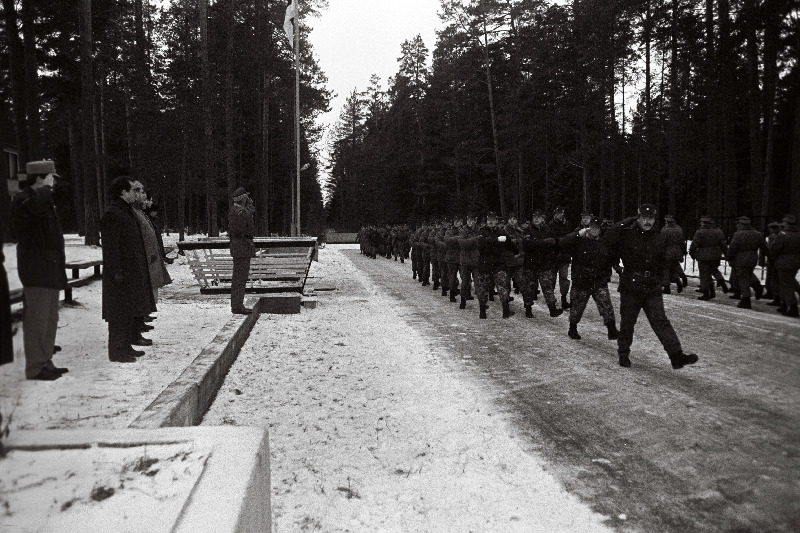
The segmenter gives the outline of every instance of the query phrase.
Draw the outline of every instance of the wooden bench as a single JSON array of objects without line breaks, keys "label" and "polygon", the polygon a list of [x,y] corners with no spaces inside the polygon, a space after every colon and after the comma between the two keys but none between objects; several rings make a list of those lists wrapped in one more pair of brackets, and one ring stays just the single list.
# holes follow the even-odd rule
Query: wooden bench
[{"label": "wooden bench", "polygon": [[[302,292],[312,261],[317,259],[317,239],[311,238],[255,238],[256,257],[251,259],[249,277],[245,291],[252,293]],[[199,285],[201,294],[230,293],[233,268],[233,260],[229,251],[230,242],[226,239],[215,238],[196,242],[179,242],[178,247],[186,255],[188,263]]]},{"label": "wooden bench", "polygon": [[[87,285],[93,281],[101,278],[101,272],[102,260],[89,260],[85,261],[66,262],[65,268],[72,271],[72,279],[68,280],[67,285],[64,291],[65,294],[64,301],[68,303],[74,303],[71,289]],[[91,276],[82,278],[80,276],[80,271],[89,268],[93,268],[93,273]]]}]

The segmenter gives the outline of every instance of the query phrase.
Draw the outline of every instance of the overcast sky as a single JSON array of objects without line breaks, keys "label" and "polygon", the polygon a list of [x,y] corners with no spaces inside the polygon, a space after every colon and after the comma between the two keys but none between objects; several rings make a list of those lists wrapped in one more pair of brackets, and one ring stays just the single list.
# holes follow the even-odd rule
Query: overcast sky
[{"label": "overcast sky", "polygon": [[405,40],[410,40],[419,33],[430,51],[435,47],[435,30],[441,27],[438,16],[439,0],[329,0],[329,8],[318,18],[305,21],[312,27],[310,39],[321,68],[328,77],[328,88],[335,94],[331,104],[331,111],[321,117],[321,122],[329,127],[335,125],[347,95],[354,89],[363,90],[367,88],[371,74],[379,74],[384,91],[389,77],[397,74],[401,43]]}]

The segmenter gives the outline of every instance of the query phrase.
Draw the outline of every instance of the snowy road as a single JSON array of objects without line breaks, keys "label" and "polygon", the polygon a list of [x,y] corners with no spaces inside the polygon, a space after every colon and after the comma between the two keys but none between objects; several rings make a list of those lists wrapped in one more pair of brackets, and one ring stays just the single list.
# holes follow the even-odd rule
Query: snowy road
[{"label": "snowy road", "polygon": [[[443,353],[478,377],[527,438],[528,449],[544,455],[553,465],[548,471],[598,512],[615,517],[624,512],[628,520],[611,522],[624,530],[663,531],[800,531],[800,321],[780,316],[762,302],[754,302],[754,311],[739,310],[722,293],[714,303],[697,301],[692,286],[682,295],[665,296],[665,306],[686,351],[700,354],[700,363],[679,371],[673,370],[643,315],[639,318],[631,356],[633,368],[621,369],[616,362],[616,342],[608,340],[594,304],[590,302],[579,329],[583,339],[575,342],[567,337],[567,317],[550,318],[541,299],[534,308],[534,319],[524,318],[520,296],[510,305],[517,315],[503,321],[498,302],[490,302],[489,320],[478,320],[477,301],[469,301],[466,311],[411,278],[410,265],[382,259],[370,260],[349,249],[344,253],[382,289],[404,303],[404,319],[444,348]],[[611,293],[618,313],[616,285]]]}]

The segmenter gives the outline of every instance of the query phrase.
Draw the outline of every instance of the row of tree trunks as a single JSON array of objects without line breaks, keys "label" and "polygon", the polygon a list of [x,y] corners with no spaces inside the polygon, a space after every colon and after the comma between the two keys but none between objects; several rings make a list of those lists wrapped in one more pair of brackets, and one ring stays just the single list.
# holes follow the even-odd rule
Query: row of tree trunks
[{"label": "row of tree trunks", "polygon": [[12,93],[14,123],[19,157],[19,163],[21,167],[30,160],[30,150],[28,126],[26,114],[24,51],[23,44],[19,34],[19,27],[17,13],[14,0],[3,0],[3,9],[5,21],[6,33],[8,40],[9,71]]}]

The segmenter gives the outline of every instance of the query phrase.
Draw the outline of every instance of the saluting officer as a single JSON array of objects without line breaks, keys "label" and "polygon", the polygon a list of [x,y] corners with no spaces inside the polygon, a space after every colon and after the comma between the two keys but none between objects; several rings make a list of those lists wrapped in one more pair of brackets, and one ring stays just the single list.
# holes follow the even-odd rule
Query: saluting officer
[{"label": "saluting officer", "polygon": [[253,216],[255,212],[254,205],[248,193],[243,187],[238,187],[232,195],[233,203],[229,216],[230,251],[233,258],[233,270],[231,286],[231,308],[233,314],[250,314],[253,310],[244,306],[244,300],[246,284],[249,277],[250,261],[255,255],[255,248],[253,242],[255,231]]}]

